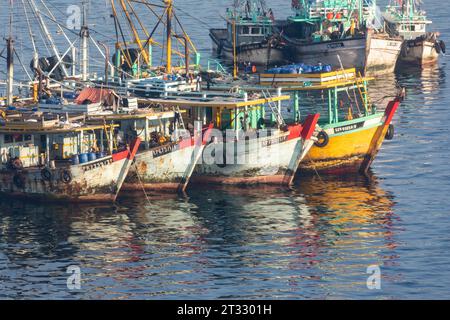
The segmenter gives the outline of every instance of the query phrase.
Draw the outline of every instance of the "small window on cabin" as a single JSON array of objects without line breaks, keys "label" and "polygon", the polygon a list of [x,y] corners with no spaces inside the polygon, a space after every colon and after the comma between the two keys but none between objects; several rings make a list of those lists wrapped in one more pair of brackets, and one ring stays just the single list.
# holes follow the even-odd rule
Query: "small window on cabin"
[{"label": "small window on cabin", "polygon": [[24,141],[31,142],[32,140],[32,136],[30,135],[25,135],[24,137]]},{"label": "small window on cabin", "polygon": [[16,134],[15,136],[14,134],[14,141],[17,142],[23,142],[24,140],[24,136],[20,134]]},{"label": "small window on cabin", "polygon": [[253,36],[254,35],[259,35],[260,33],[260,28],[252,28],[251,32]]},{"label": "small window on cabin", "polygon": [[250,30],[249,27],[243,27],[242,30],[242,34],[250,34]]},{"label": "small window on cabin", "polygon": [[6,135],[4,135],[4,143],[13,143],[13,136],[8,134]]}]

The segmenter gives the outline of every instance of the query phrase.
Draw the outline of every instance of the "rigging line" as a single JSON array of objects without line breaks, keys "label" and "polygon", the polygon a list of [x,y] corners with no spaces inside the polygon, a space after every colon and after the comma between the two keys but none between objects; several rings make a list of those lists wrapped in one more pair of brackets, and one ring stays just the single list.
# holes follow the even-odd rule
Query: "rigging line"
[{"label": "rigging line", "polygon": [[173,14],[184,35],[190,44],[195,53],[197,53],[197,50],[195,46],[191,40],[191,39],[185,30],[183,26],[178,18],[178,17],[174,11]]},{"label": "rigging line", "polygon": [[58,25],[58,27],[65,29],[73,34],[77,36],[79,36],[79,33],[69,28],[63,24],[61,23],[49,16],[45,13],[38,9],[37,8],[37,12],[46,18]]},{"label": "rigging line", "polygon": [[122,11],[126,18],[128,22],[131,33],[132,31],[134,41],[140,49],[140,53],[142,54],[144,59],[147,64],[149,63],[149,56],[147,52],[143,46],[139,36],[139,33],[135,26],[133,22],[133,20],[128,10],[127,3],[130,5],[129,1],[125,2],[125,0],[120,0],[120,4],[122,8]]},{"label": "rigging line", "polygon": [[[167,12],[167,7],[164,12],[161,16],[162,17],[158,17],[158,21],[157,23],[150,34],[150,35],[147,40],[145,44],[144,43],[144,47],[147,47],[150,43],[152,40],[154,32],[155,33],[159,26],[162,21],[163,17],[165,16]],[[164,50],[164,45],[163,48]]]},{"label": "rigging line", "polygon": [[[191,46],[195,53],[197,53],[197,50],[195,46],[192,42],[187,33],[185,32],[183,27],[180,22],[176,16],[174,11],[173,10],[173,14],[178,23],[183,31],[184,35],[187,37],[189,42],[190,42]],[[133,7],[132,7],[130,2],[135,2],[143,4],[146,4],[146,7],[154,14],[156,18],[160,19],[159,15],[154,10],[151,6],[150,4],[131,0],[126,0],[129,2],[132,9],[133,11]],[[178,38],[176,38],[178,42],[184,46],[184,44],[182,40]],[[179,52],[173,52],[176,54],[180,56],[184,56],[185,55]],[[145,31],[147,37],[149,37],[147,30],[146,30],[144,26],[144,33]],[[136,13],[135,14],[136,19],[140,22],[140,20]],[[162,46],[160,44],[152,40],[150,40],[154,43],[160,46]],[[166,23],[163,19],[161,22],[166,26]],[[161,18],[165,16],[166,13],[164,12]],[[146,47],[148,42],[147,41],[144,47]],[[153,39],[153,36],[149,38]],[[167,11],[167,9],[165,6],[164,9],[165,7]]]},{"label": "rigging line", "polygon": [[150,3],[147,1],[129,0],[132,2],[143,4],[147,6],[147,7],[151,6],[161,8],[166,8],[166,6],[164,5],[160,5],[152,3]]},{"label": "rigging line", "polygon": [[[40,1],[46,9],[51,17],[56,21],[56,19],[52,12],[50,10],[47,6],[43,0],[40,0]],[[63,35],[69,43],[71,43],[70,39],[69,39],[64,31],[59,24],[58,22],[57,24],[58,28],[62,33]]]},{"label": "rigging line", "polygon": [[174,5],[174,8],[179,11],[193,19],[201,23],[209,28],[212,28],[213,26],[201,19],[190,14],[186,11],[182,9],[181,9],[177,6]]},{"label": "rigging line", "polygon": [[37,50],[36,43],[34,35],[32,31],[31,24],[28,15],[25,2],[26,1],[22,0],[21,1],[23,5],[23,8],[25,15],[28,28],[30,37],[32,44],[34,53],[37,53]]},{"label": "rigging line", "polygon": [[147,37],[149,36],[148,30],[146,28],[143,24],[141,20],[137,14],[130,0],[127,1],[131,9],[131,11],[137,20],[142,29]]},{"label": "rigging line", "polygon": [[[37,16],[37,12],[35,11],[33,6],[31,4],[30,0],[27,0],[28,5],[31,9],[35,24],[38,24],[42,31],[42,27],[40,22]],[[42,32],[38,32],[39,35],[42,42],[43,43],[49,57],[51,54],[51,52],[48,46],[48,42],[47,44],[48,39],[44,38]]]},{"label": "rigging line", "polygon": [[[115,23],[118,27],[123,43],[125,47],[125,53],[124,55],[126,62],[130,68],[132,68],[131,55],[125,38],[122,27],[119,20],[117,15],[117,11],[115,7],[114,0],[110,0],[111,6],[113,12],[113,16],[115,21]],[[117,41],[116,48],[121,52],[122,52],[121,47],[119,43],[119,41]]]},{"label": "rigging line", "polygon": [[30,81],[34,81],[33,80],[29,73],[27,69],[22,62],[22,60],[16,50],[14,48],[14,52],[16,56],[18,59],[18,60],[22,67],[28,77]]},{"label": "rigging line", "polygon": [[[94,45],[100,53],[101,56],[105,59],[107,58],[101,50],[96,41],[90,35],[90,40],[92,41]],[[120,69],[115,66],[109,61],[107,61],[108,65],[114,69],[118,71],[121,71]],[[93,61],[101,63],[102,61],[98,59],[92,58],[90,59],[93,60]],[[122,70],[123,74],[124,73],[129,76],[133,76],[132,75]],[[102,62],[104,63],[104,61]],[[104,66],[104,64],[102,65]]]}]

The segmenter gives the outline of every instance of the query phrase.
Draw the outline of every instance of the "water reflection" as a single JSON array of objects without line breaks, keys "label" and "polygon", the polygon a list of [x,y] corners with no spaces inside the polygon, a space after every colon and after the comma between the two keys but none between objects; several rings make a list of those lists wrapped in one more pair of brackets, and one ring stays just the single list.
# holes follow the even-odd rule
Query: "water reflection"
[{"label": "water reflection", "polygon": [[387,104],[397,92],[397,85],[407,89],[407,96],[406,101],[402,104],[402,108],[410,108],[412,102],[415,106],[426,105],[431,105],[439,96],[444,88],[446,81],[445,67],[438,65],[431,65],[422,69],[413,67],[403,66],[397,70],[396,74],[387,74],[375,80],[370,82],[369,89],[369,95],[372,101],[380,108],[384,108]]},{"label": "water reflection", "polygon": [[[52,297],[101,298],[181,298],[185,297],[224,298],[272,298],[338,297],[346,291],[365,290],[366,268],[369,264],[393,265],[396,259],[395,218],[392,212],[393,195],[381,189],[376,178],[332,179],[304,177],[291,191],[272,187],[252,188],[226,188],[203,190],[191,189],[187,197],[160,197],[122,199],[119,205],[96,208],[82,207],[45,207],[17,202],[2,202],[0,206],[1,252],[9,264],[1,263],[2,273],[8,275],[8,288],[2,293],[9,297],[37,297],[43,293]],[[84,273],[83,290],[72,294],[65,289],[65,268],[72,264],[80,265]]]}]

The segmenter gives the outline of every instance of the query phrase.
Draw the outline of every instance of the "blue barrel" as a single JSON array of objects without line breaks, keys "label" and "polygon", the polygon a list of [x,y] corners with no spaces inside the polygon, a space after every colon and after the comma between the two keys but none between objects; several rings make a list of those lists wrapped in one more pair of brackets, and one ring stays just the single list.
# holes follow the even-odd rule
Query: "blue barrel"
[{"label": "blue barrel", "polygon": [[79,163],[81,164],[89,162],[88,158],[88,154],[84,153],[85,154],[79,154]]},{"label": "blue barrel", "polygon": [[71,159],[72,165],[79,165],[80,163],[79,156],[77,155],[73,155]]},{"label": "blue barrel", "polygon": [[88,153],[88,160],[89,162],[94,161],[97,159],[96,153]]},{"label": "blue barrel", "polygon": [[100,159],[106,157],[106,153],[104,152],[98,152],[96,155],[97,159]]}]

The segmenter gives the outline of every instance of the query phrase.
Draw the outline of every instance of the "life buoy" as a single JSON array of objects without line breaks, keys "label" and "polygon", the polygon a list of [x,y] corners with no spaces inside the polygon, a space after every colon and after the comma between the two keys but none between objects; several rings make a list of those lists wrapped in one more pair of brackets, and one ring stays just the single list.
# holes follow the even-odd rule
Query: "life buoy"
[{"label": "life buoy", "polygon": [[324,131],[322,131],[318,134],[317,139],[318,139],[315,143],[316,146],[322,148],[326,147],[329,143],[329,138],[328,134]]},{"label": "life buoy", "polygon": [[389,141],[389,140],[393,140],[395,135],[395,129],[394,125],[390,124],[387,132],[386,135],[385,139]]},{"label": "life buoy", "polygon": [[41,172],[41,176],[44,181],[51,181],[52,179],[52,174],[50,170],[46,168],[44,168]]},{"label": "life buoy", "polygon": [[23,175],[19,174],[15,174],[13,178],[13,182],[16,187],[20,189],[24,189],[25,187],[25,177]]},{"label": "life buoy", "polygon": [[67,170],[65,170],[61,172],[60,177],[61,181],[62,181],[67,184],[71,182],[72,181],[72,177],[71,173]]}]

